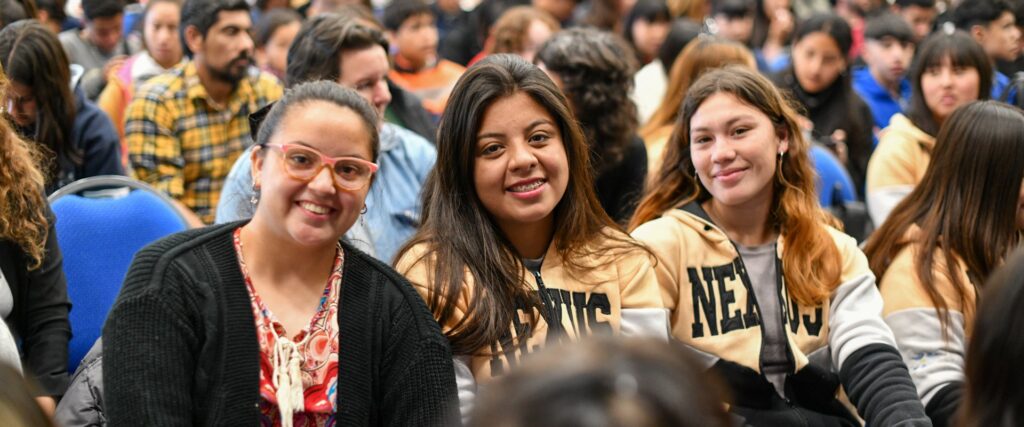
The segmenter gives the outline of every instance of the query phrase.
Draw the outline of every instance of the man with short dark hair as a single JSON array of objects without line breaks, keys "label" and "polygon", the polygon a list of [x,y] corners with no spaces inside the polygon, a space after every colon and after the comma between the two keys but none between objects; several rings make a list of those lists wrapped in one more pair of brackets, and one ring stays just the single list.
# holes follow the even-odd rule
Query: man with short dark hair
[{"label": "man with short dark hair", "polygon": [[82,0],[82,6],[84,17],[84,28],[80,30],[74,29],[59,33],[59,39],[72,64],[77,64],[83,68],[84,73],[78,81],[88,99],[94,101],[105,86],[107,77],[111,70],[116,69],[123,62],[125,58],[139,50],[139,46],[130,46],[123,36],[124,4],[122,0]]},{"label": "man with short dark hair", "polygon": [[171,196],[194,214],[193,223],[212,223],[224,180],[236,159],[251,143],[248,115],[282,96],[281,84],[272,76],[258,71],[253,65],[254,44],[250,34],[252,25],[249,7],[245,0],[187,0],[182,9],[180,31],[184,49],[191,59],[183,66],[148,80],[137,92],[127,109],[125,131],[130,160],[136,177]]},{"label": "man with short dark hair", "polygon": [[[375,107],[380,117],[380,153],[375,181],[366,198],[367,211],[345,237],[382,261],[390,262],[399,249],[414,233],[419,224],[421,188],[436,160],[436,149],[423,138],[409,130],[385,120],[385,110],[392,99],[386,79],[389,69],[387,42],[380,31],[335,14],[325,14],[312,18],[304,24],[289,49],[285,83],[290,87],[308,81],[329,80],[355,90]],[[234,165],[225,185],[224,192],[217,214],[218,223],[251,217],[253,211],[249,200],[253,197],[250,155],[243,155]]]},{"label": "man with short dark hair", "polygon": [[[963,2],[953,10],[953,21],[956,27],[969,33],[984,49],[994,64],[996,60],[1013,61],[1017,59],[1020,54],[1020,47],[1019,43],[1021,32],[1016,25],[1014,11],[1011,4],[1005,0],[972,0]],[[1016,93],[1003,93],[1011,90],[1009,77],[995,70],[991,95],[992,99],[1002,99],[1012,104],[1015,103]]]},{"label": "man with short dark hair", "polygon": [[932,32],[935,20],[938,14],[935,0],[896,0],[892,2],[890,10],[902,18],[912,29],[914,36],[914,44],[919,43]]},{"label": "man with short dark hair", "polygon": [[864,33],[865,42],[862,57],[866,65],[853,70],[852,78],[853,88],[868,105],[872,112],[875,133],[887,127],[892,116],[903,111],[909,102],[911,86],[906,77],[915,49],[913,28],[898,16],[888,12],[868,19]]}]

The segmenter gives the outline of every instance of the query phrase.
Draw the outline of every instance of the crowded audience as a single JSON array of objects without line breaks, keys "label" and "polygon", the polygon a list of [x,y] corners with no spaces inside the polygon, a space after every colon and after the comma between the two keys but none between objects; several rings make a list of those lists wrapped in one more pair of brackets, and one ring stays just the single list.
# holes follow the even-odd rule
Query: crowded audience
[{"label": "crowded audience", "polygon": [[[1023,382],[1011,363],[1024,349],[1016,333],[1024,267],[1024,0],[0,0],[0,381],[0,421],[11,426],[263,425],[268,426],[957,426],[1020,425]],[[84,210],[60,209],[59,200],[76,200],[97,211],[128,208],[141,192],[179,225],[131,249],[102,285],[110,297],[100,305],[83,288],[75,264],[112,265],[104,251],[84,251],[69,238],[95,222],[74,222]],[[80,312],[102,321],[101,338],[75,336]],[[143,235],[149,227],[125,223],[111,241]],[[88,341],[78,361],[76,341]]]}]

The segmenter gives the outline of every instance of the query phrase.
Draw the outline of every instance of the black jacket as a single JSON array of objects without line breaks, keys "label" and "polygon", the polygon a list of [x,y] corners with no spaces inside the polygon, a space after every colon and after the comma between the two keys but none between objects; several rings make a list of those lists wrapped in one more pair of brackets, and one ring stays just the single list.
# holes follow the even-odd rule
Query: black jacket
[{"label": "black jacket", "polygon": [[388,84],[392,99],[387,108],[388,115],[395,118],[396,124],[410,130],[415,133],[421,136],[433,144],[436,144],[436,133],[437,127],[429,112],[424,109],[420,98],[389,81]]},{"label": "black jacket", "polygon": [[852,88],[848,71],[841,76],[831,86],[820,93],[812,94],[805,92],[799,84],[791,67],[774,76],[775,83],[782,89],[789,92],[804,108],[804,112],[814,125],[812,135],[816,141],[828,142],[834,131],[841,129],[846,133],[846,143],[848,151],[848,159],[845,165],[856,187],[859,198],[864,200],[867,165],[874,148],[874,144],[872,128],[874,123],[870,108]]},{"label": "black jacket", "polygon": [[[148,246],[136,254],[122,289],[108,317],[103,334],[103,377],[106,415],[110,425],[142,425],[251,426],[258,422],[259,376],[259,347],[250,300],[234,249],[232,232],[243,223],[237,222],[178,233]],[[390,268],[342,242],[345,257],[339,307],[339,363],[337,424],[348,426],[431,426],[457,419],[456,385],[449,345],[426,306],[408,282]]]},{"label": "black jacket", "polygon": [[62,257],[54,227],[55,217],[47,205],[47,217],[50,225],[45,246],[46,253],[41,266],[34,270],[28,270],[29,257],[20,246],[12,241],[0,239],[0,268],[10,287],[14,302],[13,311],[7,320],[15,337],[21,341],[22,362],[26,376],[32,376],[40,387],[42,395],[61,396],[67,386],[68,343],[71,337],[71,329],[68,317],[71,305],[68,297]]}]

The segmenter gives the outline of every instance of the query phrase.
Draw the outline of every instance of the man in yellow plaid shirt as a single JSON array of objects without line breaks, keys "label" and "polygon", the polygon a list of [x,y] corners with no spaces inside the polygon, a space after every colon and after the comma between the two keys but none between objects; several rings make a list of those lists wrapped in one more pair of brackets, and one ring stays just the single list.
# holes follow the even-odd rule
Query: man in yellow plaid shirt
[{"label": "man in yellow plaid shirt", "polygon": [[245,0],[188,0],[182,8],[181,29],[183,41],[192,60],[167,73],[150,79],[137,92],[127,110],[125,132],[134,176],[171,196],[196,215],[191,222],[212,223],[223,182],[235,160],[251,143],[248,115],[281,97],[283,89],[277,79],[251,68],[254,48],[250,32],[252,24],[248,5]]}]

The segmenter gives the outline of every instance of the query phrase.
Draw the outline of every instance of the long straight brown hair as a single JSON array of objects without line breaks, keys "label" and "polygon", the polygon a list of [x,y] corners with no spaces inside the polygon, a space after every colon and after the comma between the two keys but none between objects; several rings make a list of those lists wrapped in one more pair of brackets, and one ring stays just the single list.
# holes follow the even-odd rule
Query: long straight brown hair
[{"label": "long straight brown hair", "polygon": [[871,270],[881,280],[893,258],[909,243],[903,238],[908,228],[917,225],[921,230],[921,235],[913,241],[922,248],[914,254],[915,272],[940,316],[943,329],[948,325],[946,313],[950,309],[934,284],[936,249],[945,265],[945,271],[938,272],[952,282],[965,318],[975,310],[967,301],[969,283],[963,283],[958,273],[957,257],[965,263],[969,279],[979,286],[1020,242],[1017,220],[1018,196],[1024,176],[1024,158],[1020,154],[1024,144],[1024,116],[1019,109],[994,101],[977,101],[956,109],[941,127],[930,163],[920,184],[896,207],[886,221],[868,240],[865,249]]},{"label": "long straight brown hair", "polygon": [[[541,300],[524,280],[522,260],[481,202],[474,186],[474,166],[478,132],[485,110],[495,102],[517,93],[525,93],[551,114],[560,130],[569,166],[569,182],[565,193],[555,209],[555,249],[568,269],[577,273],[597,267],[583,261],[595,255],[607,256],[644,249],[620,230],[601,208],[594,190],[587,144],[563,94],[539,68],[514,55],[500,54],[489,56],[472,67],[456,83],[440,122],[437,138],[438,159],[424,186],[422,224],[417,233],[399,252],[395,259],[401,259],[413,246],[425,244],[428,249],[421,260],[431,262],[428,304],[440,324],[447,325],[452,319],[468,273],[472,279],[470,311],[446,333],[455,354],[478,354],[494,343],[505,341],[518,309],[525,305],[540,311]],[[608,239],[599,249],[589,244],[602,237]]]},{"label": "long straight brown hair", "polygon": [[785,159],[777,169],[769,220],[771,226],[781,233],[786,249],[783,254],[784,276],[790,293],[799,302],[806,305],[815,305],[824,301],[839,282],[842,264],[841,256],[825,225],[838,226],[838,222],[820,207],[814,188],[814,173],[810,165],[808,144],[804,139],[796,121],[798,116],[790,102],[768,79],[747,67],[733,65],[704,74],[691,87],[683,103],[681,114],[667,146],[665,155],[657,175],[646,191],[630,223],[630,230],[661,216],[664,212],[694,201],[703,202],[714,198],[696,175],[690,151],[690,121],[704,101],[716,94],[725,93],[732,95],[766,115],[778,131],[788,136],[789,146]]}]

